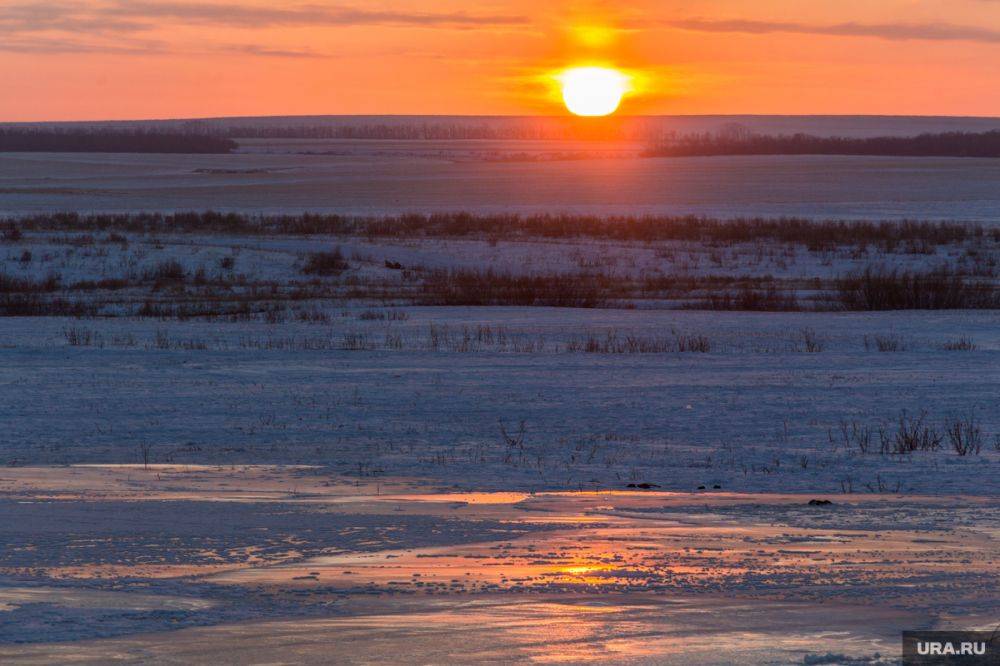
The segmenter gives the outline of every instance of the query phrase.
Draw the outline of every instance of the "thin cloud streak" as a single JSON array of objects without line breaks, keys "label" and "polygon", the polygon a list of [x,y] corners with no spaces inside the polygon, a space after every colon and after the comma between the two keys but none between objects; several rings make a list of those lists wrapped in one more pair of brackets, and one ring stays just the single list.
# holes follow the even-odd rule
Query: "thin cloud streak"
[{"label": "thin cloud streak", "polygon": [[106,15],[103,8],[96,12],[75,3],[56,2],[52,3],[35,3],[8,5],[0,8],[0,35],[11,35],[52,31],[95,34],[130,32],[148,29],[149,25],[139,21],[123,19],[116,15]]},{"label": "thin cloud streak", "polygon": [[868,37],[894,41],[915,40],[940,41],[967,41],[985,43],[1000,43],[1000,30],[944,23],[924,24],[892,23],[880,24],[865,24],[850,22],[826,25],[789,22],[745,20],[682,19],[663,22],[661,25],[684,30],[701,32],[757,34],[785,33],[853,37]]},{"label": "thin cloud streak", "polygon": [[278,8],[241,4],[196,4],[184,2],[118,0],[93,6],[82,3],[25,3],[0,7],[0,35],[50,31],[82,32],[92,34],[153,30],[168,24],[192,24],[254,29],[278,27],[324,27],[376,25],[434,28],[460,28],[517,26],[529,23],[526,17],[515,15],[419,12],[404,12],[385,10],[372,10],[339,5],[302,5],[285,8]]},{"label": "thin cloud streak", "polygon": [[308,59],[327,58],[331,57],[330,55],[303,50],[278,49],[256,44],[243,44],[239,45],[229,45],[217,48],[217,52],[234,54],[239,55],[249,55],[261,57],[274,58]]},{"label": "thin cloud streak", "polygon": [[114,15],[143,19],[170,19],[181,22],[253,28],[262,28],[278,26],[341,26],[364,25],[399,25],[439,27],[523,25],[528,22],[526,17],[514,15],[478,15],[459,12],[447,13],[371,10],[346,6],[313,4],[284,8],[277,8],[235,4],[199,4],[156,0],[134,2],[130,0],[120,0],[113,9]]},{"label": "thin cloud streak", "polygon": [[229,44],[206,48],[178,49],[162,42],[140,40],[132,42],[113,44],[98,44],[61,38],[29,38],[0,41],[0,52],[5,53],[40,54],[96,54],[129,55],[246,55],[268,58],[293,59],[324,59],[334,57],[328,54],[305,50],[279,49],[257,44]]},{"label": "thin cloud streak", "polygon": [[150,55],[165,54],[171,53],[166,44],[154,41],[142,41],[131,43],[95,43],[63,38],[31,37],[27,38],[6,39],[0,41],[0,52],[13,53],[47,55],[76,54]]},{"label": "thin cloud streak", "polygon": [[[343,5],[305,4],[288,7],[274,7],[234,3],[193,3],[168,0],[107,0],[100,3],[58,1],[54,2],[25,2],[0,7],[0,52],[51,54],[82,53],[103,53],[127,55],[176,53],[192,53],[182,46],[133,39],[138,34],[160,30],[172,25],[199,25],[252,30],[262,30],[283,27],[329,27],[374,26],[461,30],[476,28],[506,28],[528,24],[528,19],[524,16],[492,14],[484,15],[459,12],[406,12],[386,10],[372,10]],[[330,56],[309,50],[253,43],[236,45],[222,44],[210,48],[212,52],[274,58],[324,58]]]}]

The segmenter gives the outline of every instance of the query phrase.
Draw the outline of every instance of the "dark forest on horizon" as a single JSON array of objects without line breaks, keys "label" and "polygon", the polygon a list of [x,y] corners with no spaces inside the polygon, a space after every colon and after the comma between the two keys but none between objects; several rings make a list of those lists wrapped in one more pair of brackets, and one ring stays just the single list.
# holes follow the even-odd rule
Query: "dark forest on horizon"
[{"label": "dark forest on horizon", "polygon": [[[0,127],[0,152],[172,153],[177,154],[226,154],[238,150],[238,140],[268,139],[446,141],[461,140],[589,140],[595,143],[611,140],[638,140],[636,136],[626,137],[621,126],[609,120],[593,122],[578,120],[555,126],[500,126],[438,123],[372,124],[341,126],[263,127],[246,126],[225,128],[189,127],[166,130],[143,128],[76,127],[72,128],[32,127]],[[686,157],[760,155],[821,155],[995,158],[1000,157],[1000,131],[927,133],[903,137],[889,136],[858,138],[802,134],[784,135],[757,134],[740,125],[730,124],[713,133],[680,134],[670,133],[644,142],[651,146],[640,154],[645,157]]]},{"label": "dark forest on horizon", "polygon": [[154,131],[142,129],[130,130],[83,129],[0,128],[0,152],[62,152],[85,153],[160,153],[183,154],[226,154],[236,149],[237,143],[226,138],[200,134]]},{"label": "dark forest on horizon", "polygon": [[892,137],[888,136],[864,138],[826,137],[803,134],[770,136],[737,131],[683,136],[661,144],[643,153],[648,157],[674,157],[760,155],[815,155],[994,158],[1000,157],[1000,130],[977,133],[963,132],[928,133],[910,137]]}]

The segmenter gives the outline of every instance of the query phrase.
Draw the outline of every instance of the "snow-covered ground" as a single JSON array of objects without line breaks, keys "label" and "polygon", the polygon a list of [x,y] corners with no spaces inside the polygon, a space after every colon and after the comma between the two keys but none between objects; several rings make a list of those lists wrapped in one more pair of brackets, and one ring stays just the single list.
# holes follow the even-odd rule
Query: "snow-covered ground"
[{"label": "snow-covered ground", "polygon": [[[0,244],[0,284],[4,308],[31,307],[49,316],[68,303],[100,305],[86,316],[0,317],[0,642],[2,663],[247,661],[348,662],[591,661],[638,663],[893,663],[901,630],[995,625],[1000,483],[1000,310],[831,311],[753,312],[676,309],[688,303],[630,292],[600,308],[418,305],[422,276],[454,268],[573,281],[592,274],[613,285],[678,274],[696,280],[761,278],[801,295],[829,292],[837,277],[875,266],[918,272],[942,268],[990,287],[996,282],[996,240],[880,248],[862,244],[820,249],[789,243],[617,242],[498,237],[469,239],[110,234],[29,230]],[[339,246],[348,265],[331,277],[304,273],[310,254]]]},{"label": "snow-covered ground", "polygon": [[[302,258],[313,252],[340,248],[359,276],[371,278],[393,276],[394,272],[385,270],[384,261],[398,262],[410,270],[469,269],[503,271],[521,275],[599,273],[619,278],[635,278],[660,275],[706,276],[727,275],[798,279],[827,278],[858,271],[870,265],[884,265],[912,271],[948,267],[975,275],[993,275],[998,269],[997,244],[972,242],[933,246],[916,253],[903,244],[890,254],[873,245],[838,247],[810,251],[800,244],[772,242],[713,244],[677,241],[633,242],[584,239],[446,239],[436,238],[374,239],[322,236],[290,237],[248,237],[121,234],[126,243],[109,242],[107,233],[28,233],[19,242],[0,245],[0,263],[7,274],[40,278],[56,272],[67,282],[138,276],[165,260],[176,260],[192,273],[202,268],[209,276],[220,275],[219,261],[233,258],[232,273],[256,280],[287,280],[301,277]],[[30,261],[21,261],[25,251],[31,253]]]},{"label": "snow-covered ground", "polygon": [[[404,308],[404,321],[370,320],[337,316],[328,325],[23,318],[6,320],[2,336],[5,435],[2,452],[9,463],[136,462],[143,446],[154,462],[320,463],[347,474],[423,477],[467,489],[528,489],[622,487],[629,482],[649,482],[680,491],[713,484],[742,491],[840,491],[844,483],[856,492],[997,493],[1000,377],[1000,323],[995,312],[897,313],[732,313],[494,308]],[[879,454],[879,429],[894,438],[904,411],[911,421],[922,413],[943,439],[939,450],[897,455]],[[969,418],[980,426],[983,446],[979,455],[956,455],[945,434],[951,422]],[[626,348],[629,340],[663,341],[665,350],[649,353],[585,352],[587,339],[605,344],[609,338]],[[871,429],[869,452],[841,431],[844,424]],[[679,352],[672,346],[676,338],[704,338],[708,352]],[[70,346],[66,331],[92,335],[91,346]],[[898,341],[899,351],[880,352],[872,345],[874,339]],[[975,350],[944,350],[947,342],[965,338]],[[349,348],[358,338],[374,341],[378,349]],[[807,352],[806,335],[818,349]]]}]

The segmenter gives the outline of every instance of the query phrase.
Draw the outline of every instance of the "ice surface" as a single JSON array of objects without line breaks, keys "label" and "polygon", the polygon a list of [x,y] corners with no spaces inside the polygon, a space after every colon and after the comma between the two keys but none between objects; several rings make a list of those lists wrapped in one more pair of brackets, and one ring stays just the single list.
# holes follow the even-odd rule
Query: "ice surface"
[{"label": "ice surface", "polygon": [[[149,155],[0,154],[0,214],[64,211],[213,210],[280,213],[308,211],[360,214],[466,210],[476,212],[568,211],[610,214],[693,214],[728,217],[756,215],[831,218],[996,220],[1000,204],[1000,160],[947,158],[803,157],[740,157],[649,159],[629,156],[557,159],[564,148],[556,144],[549,150],[554,158],[529,161],[496,161],[468,156],[469,145],[459,148],[453,143],[428,146],[426,142],[388,149],[377,142],[331,142],[308,150],[331,154],[247,153],[201,156]],[[514,142],[502,148],[482,147],[499,155],[525,151]]]}]

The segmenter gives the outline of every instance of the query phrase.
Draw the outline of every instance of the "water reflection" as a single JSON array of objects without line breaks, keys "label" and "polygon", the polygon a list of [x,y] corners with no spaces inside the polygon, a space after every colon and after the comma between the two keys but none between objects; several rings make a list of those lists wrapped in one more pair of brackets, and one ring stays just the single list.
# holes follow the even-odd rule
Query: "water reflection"
[{"label": "water reflection", "polygon": [[[232,545],[233,534],[223,535],[228,550],[192,546],[204,533],[185,532],[109,557],[108,539],[123,540],[128,524],[113,536],[73,532],[69,543],[60,531],[31,533],[19,548],[47,550],[52,564],[26,570],[2,569],[0,575],[60,579],[64,587],[136,583],[157,598],[81,596],[86,592],[12,592],[0,597],[0,613],[31,613],[42,603],[77,618],[77,607],[126,608],[137,627],[159,615],[145,612],[191,586],[186,600],[208,589],[224,600],[256,598],[265,609],[255,622],[238,622],[165,634],[150,633],[100,642],[0,647],[0,661],[101,661],[107,654],[138,655],[152,661],[324,661],[334,645],[340,660],[367,663],[408,660],[432,663],[484,661],[687,663],[802,662],[803,655],[832,653],[869,658],[896,648],[899,627],[925,625],[929,618],[947,618],[941,600],[951,600],[953,617],[967,626],[985,625],[995,612],[996,571],[1000,565],[995,499],[838,496],[830,507],[808,507],[806,496],[647,492],[483,493],[419,493],[403,480],[355,487],[279,468],[139,468],[129,467],[9,469],[2,490],[19,503],[85,497],[87,520],[106,525],[125,501],[162,503],[196,496],[231,518],[245,503],[265,506],[250,526],[269,534],[289,524],[293,504],[307,517],[269,547]],[[395,530],[415,516],[414,524],[433,532],[460,525],[430,547],[410,548]],[[197,613],[199,624],[210,610],[181,600],[170,612]],[[207,521],[210,530],[224,530],[221,522]],[[57,554],[73,549],[70,561]]]}]

